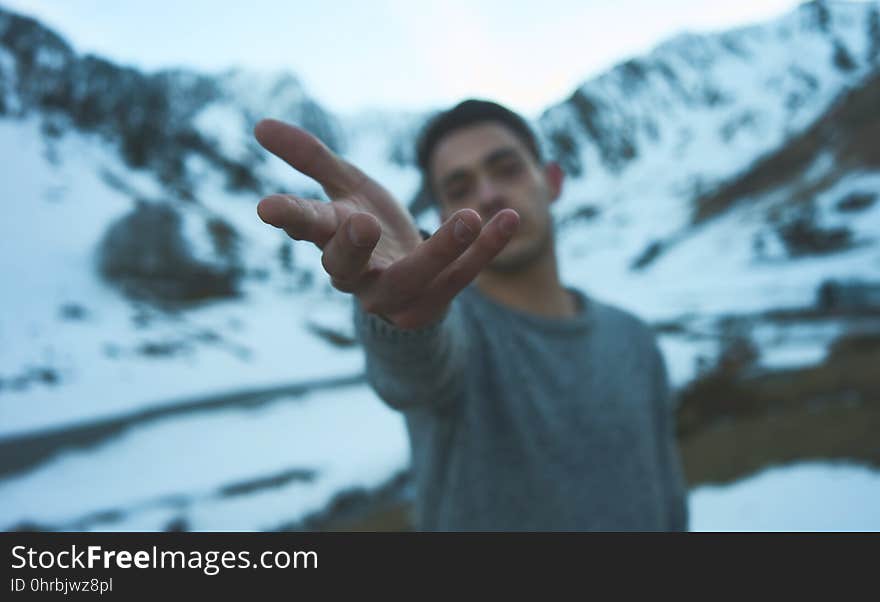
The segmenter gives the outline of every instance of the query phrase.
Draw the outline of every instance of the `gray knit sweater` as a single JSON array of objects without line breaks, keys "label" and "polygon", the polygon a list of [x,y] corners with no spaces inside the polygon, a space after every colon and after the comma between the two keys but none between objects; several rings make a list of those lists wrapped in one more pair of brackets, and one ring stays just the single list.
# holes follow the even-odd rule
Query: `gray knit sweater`
[{"label": "gray knit sweater", "polygon": [[579,314],[573,318],[544,318],[512,309],[487,298],[472,284],[458,295],[441,321],[415,330],[400,329],[354,304],[355,327],[366,353],[367,379],[387,404],[403,412],[409,435],[416,492],[415,521],[419,530],[687,530],[686,490],[674,435],[670,399],[664,363],[651,331],[635,317],[569,288],[579,301]]}]

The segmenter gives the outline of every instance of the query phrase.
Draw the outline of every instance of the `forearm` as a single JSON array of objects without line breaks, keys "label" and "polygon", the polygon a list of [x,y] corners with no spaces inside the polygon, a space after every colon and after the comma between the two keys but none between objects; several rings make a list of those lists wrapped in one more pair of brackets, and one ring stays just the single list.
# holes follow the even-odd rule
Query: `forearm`
[{"label": "forearm", "polygon": [[380,397],[390,406],[401,410],[418,407],[445,408],[460,397],[464,379],[465,357],[465,332],[457,302],[453,300],[444,315],[435,322],[416,329],[402,329],[376,315],[364,312],[358,301],[354,300],[354,320],[356,333],[364,348],[367,378]]}]

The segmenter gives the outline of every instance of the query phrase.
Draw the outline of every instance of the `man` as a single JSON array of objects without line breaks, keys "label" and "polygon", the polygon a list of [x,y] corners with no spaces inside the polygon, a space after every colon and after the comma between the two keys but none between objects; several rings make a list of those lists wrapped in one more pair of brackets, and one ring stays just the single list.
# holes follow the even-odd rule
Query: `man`
[{"label": "man", "polygon": [[415,524],[421,530],[687,530],[685,487],[676,449],[665,368],[651,331],[634,317],[561,284],[558,273],[550,206],[560,195],[563,175],[558,165],[543,162],[534,135],[522,118],[496,103],[469,100],[437,116],[424,129],[417,149],[425,190],[430,193],[444,222],[434,234],[424,240],[408,213],[378,184],[304,131],[275,121],[259,122],[254,133],[263,146],[321,184],[333,202],[324,203],[275,194],[260,201],[259,217],[297,239],[311,241],[323,250],[322,262],[335,287],[355,296],[355,325],[366,352],[368,380],[386,403],[404,413],[410,439],[416,491]]}]

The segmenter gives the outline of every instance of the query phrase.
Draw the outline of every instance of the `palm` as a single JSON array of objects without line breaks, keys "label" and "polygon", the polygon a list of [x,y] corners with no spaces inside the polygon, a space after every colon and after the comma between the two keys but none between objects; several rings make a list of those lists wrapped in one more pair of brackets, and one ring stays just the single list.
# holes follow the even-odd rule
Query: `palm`
[{"label": "palm", "polygon": [[297,198],[290,195],[273,195],[261,201],[257,211],[263,220],[286,231],[293,239],[310,241],[323,250],[322,262],[336,289],[356,294],[366,311],[379,314],[403,328],[415,328],[438,318],[458,292],[476,277],[479,272],[508,242],[518,223],[518,215],[512,210],[501,211],[483,228],[479,214],[470,209],[463,209],[453,214],[429,240],[423,242],[411,217],[386,189],[357,168],[334,154],[316,138],[301,129],[274,120],[263,120],[254,128],[257,139],[268,150],[283,159],[294,168],[319,182],[330,198],[330,203]]},{"label": "palm", "polygon": [[353,213],[361,212],[370,214],[378,221],[382,234],[372,254],[371,262],[375,268],[385,268],[414,250],[421,241],[421,237],[411,217],[384,187],[371,180],[363,180],[360,188],[347,195],[331,199],[338,223],[343,223]]}]

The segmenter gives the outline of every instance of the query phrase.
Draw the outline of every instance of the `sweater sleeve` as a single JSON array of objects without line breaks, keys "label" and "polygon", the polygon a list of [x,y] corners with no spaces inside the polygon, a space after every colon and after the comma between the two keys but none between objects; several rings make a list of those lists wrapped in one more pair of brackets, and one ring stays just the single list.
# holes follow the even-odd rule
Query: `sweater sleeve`
[{"label": "sweater sleeve", "polygon": [[688,531],[689,515],[687,503],[687,487],[682,466],[676,433],[675,406],[668,379],[668,375],[663,357],[655,342],[654,346],[655,386],[655,410],[659,461],[668,517],[669,531]]},{"label": "sweater sleeve", "polygon": [[463,393],[466,359],[466,331],[458,298],[454,299],[445,315],[435,322],[416,329],[402,329],[376,315],[365,312],[355,297],[354,304],[354,321],[356,334],[364,349],[367,380],[380,396],[390,407],[400,410],[419,408],[441,409],[450,407]]}]

